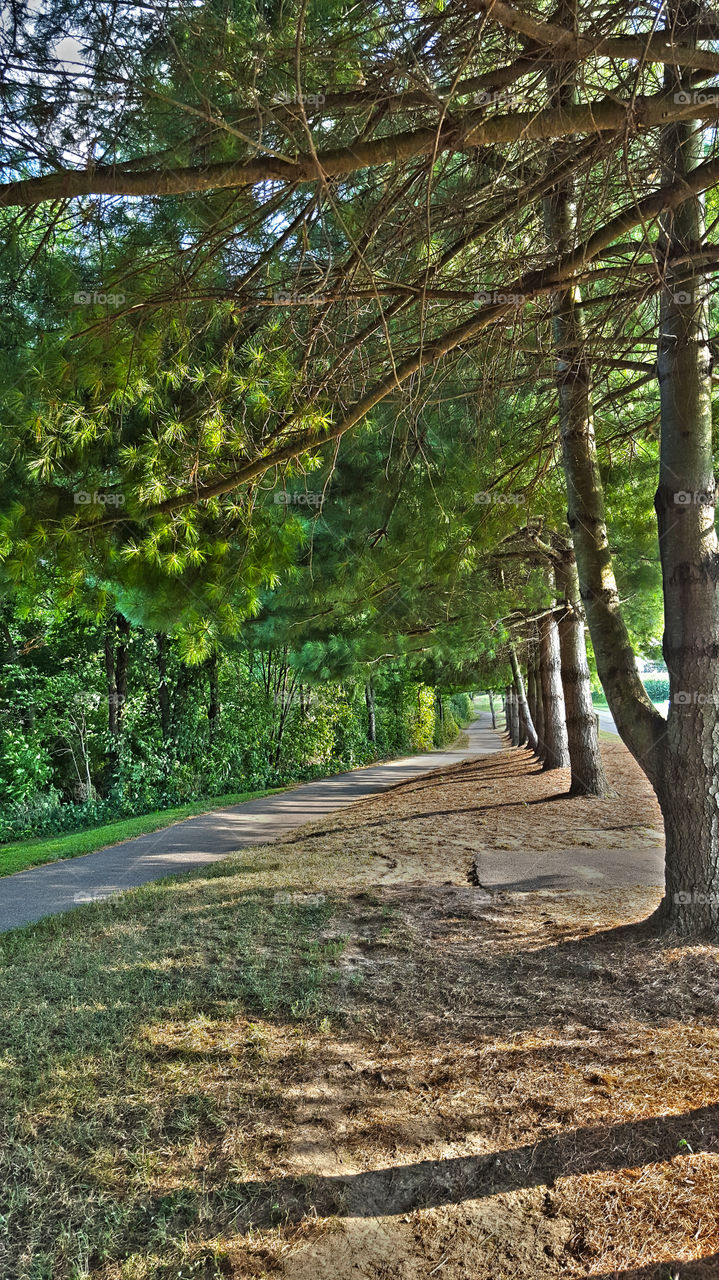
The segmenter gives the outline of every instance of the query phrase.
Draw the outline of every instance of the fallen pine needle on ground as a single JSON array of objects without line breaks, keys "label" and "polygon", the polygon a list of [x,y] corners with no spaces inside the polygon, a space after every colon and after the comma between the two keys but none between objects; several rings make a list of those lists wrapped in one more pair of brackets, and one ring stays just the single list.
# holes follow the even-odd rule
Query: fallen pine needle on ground
[{"label": "fallen pine needle on ground", "polygon": [[477,851],[613,847],[630,858],[662,841],[658,810],[645,778],[619,742],[602,748],[616,796],[606,801],[555,797],[568,786],[566,774],[542,774],[525,751],[506,751],[415,780],[188,878],[151,886],[2,937],[0,1276],[17,1280],[160,1280],[285,1277],[289,1280],[412,1280],[546,1280],[558,1276],[619,1280],[710,1280],[719,1278],[719,1160],[717,988],[719,946],[656,937],[641,925],[660,899],[652,887],[489,894],[470,881]]}]

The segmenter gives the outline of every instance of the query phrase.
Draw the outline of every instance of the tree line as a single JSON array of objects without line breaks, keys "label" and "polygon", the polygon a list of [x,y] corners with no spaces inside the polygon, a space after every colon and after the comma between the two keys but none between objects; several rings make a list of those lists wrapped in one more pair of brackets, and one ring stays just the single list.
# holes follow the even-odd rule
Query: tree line
[{"label": "tree line", "polygon": [[[666,828],[666,894],[656,923],[699,933],[719,926],[719,823],[714,792],[719,753],[719,553],[714,525],[712,274],[717,268],[716,25],[690,0],[670,0],[659,20],[651,5],[536,4],[533,13],[505,3],[355,9],[332,0],[300,6],[250,5],[233,15],[217,4],[130,15],[122,47],[106,39],[110,12],[89,2],[14,13],[3,161],[6,436],[0,545],[8,596],[36,589],[50,560],[64,589],[108,614],[124,597],[143,598],[142,625],[174,633],[197,662],[265,612],[276,622],[283,609],[279,582],[301,601],[305,644],[321,644],[323,609],[332,614],[341,650],[400,653],[455,674],[494,665],[489,684],[506,677],[507,633],[541,654],[526,667],[527,708],[539,680],[550,759],[564,749],[551,739],[563,637],[577,672],[584,662],[579,635],[586,617],[595,665],[620,733],[657,792]],[[659,583],[671,704],[665,720],[646,695],[635,661],[637,636],[654,628],[623,584],[645,574],[652,606]],[[581,679],[565,700],[573,787],[604,788]],[[317,520],[275,503],[278,491],[320,495]],[[85,22],[81,57],[65,62],[51,51]],[[479,493],[522,495],[523,506],[471,506],[472,486]],[[122,298],[121,304],[70,304],[74,294]],[[74,501],[78,491],[105,496],[89,508]],[[338,478],[338,521],[326,518]]]},{"label": "tree line", "polygon": [[7,841],[76,830],[104,821],[213,797],[265,789],[366,764],[378,758],[443,746],[454,739],[472,714],[469,696],[431,688],[406,663],[396,662],[381,669],[317,683],[287,646],[260,650],[240,641],[198,664],[183,662],[176,641],[162,633],[151,634],[116,611],[100,625],[71,614],[47,613],[43,616],[5,619],[0,630],[0,840]]}]

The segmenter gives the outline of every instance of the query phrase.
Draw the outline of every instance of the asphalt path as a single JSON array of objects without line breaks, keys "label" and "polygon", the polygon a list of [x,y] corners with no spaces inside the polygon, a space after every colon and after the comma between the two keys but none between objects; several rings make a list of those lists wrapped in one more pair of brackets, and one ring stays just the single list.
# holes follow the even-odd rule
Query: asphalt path
[{"label": "asphalt path", "polygon": [[[267,843],[339,809],[463,760],[508,749],[507,738],[492,730],[488,713],[484,713],[468,728],[465,746],[381,763],[297,786],[281,793],[204,814],[151,833],[75,858],[62,860],[0,878],[0,931],[10,930],[162,878],[189,872],[220,860],[243,847]],[[639,832],[637,846],[631,848],[558,845],[551,850],[535,849],[525,840],[520,847],[477,851],[474,861],[474,875],[479,892],[591,891],[604,888],[616,889],[663,885],[663,844],[659,832]],[[610,712],[599,710],[600,728],[617,734]]]},{"label": "asphalt path", "polygon": [[160,830],[79,857],[61,860],[0,878],[0,931],[9,930],[162,878],[209,865],[246,846],[269,842],[296,828],[350,804],[459,761],[504,749],[507,743],[491,727],[489,713],[483,713],[465,732],[468,740],[464,747],[426,753],[380,763],[297,786],[284,792],[187,819]]}]

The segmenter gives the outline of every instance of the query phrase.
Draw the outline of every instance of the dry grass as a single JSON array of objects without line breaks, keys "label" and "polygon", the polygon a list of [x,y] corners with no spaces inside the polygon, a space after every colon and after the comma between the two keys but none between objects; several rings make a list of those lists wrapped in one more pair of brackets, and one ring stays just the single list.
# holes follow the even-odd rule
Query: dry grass
[{"label": "dry grass", "polygon": [[[620,839],[627,851],[657,837],[657,811],[639,772],[617,744],[606,755],[620,797],[612,802],[553,800],[558,778],[533,773],[520,753],[506,753],[358,804],[273,846],[247,851],[205,875],[140,891],[8,938],[2,971],[4,1168],[0,1229],[0,1274],[13,1280],[179,1280],[183,1277],[285,1277],[289,1280],[405,1280],[433,1275],[443,1280],[545,1280],[557,1276],[631,1280],[715,1280],[719,1273],[719,1181],[716,1000],[719,948],[658,939],[636,926],[657,903],[655,890],[488,895],[467,883],[473,853],[521,836],[526,821],[536,842]],[[301,898],[310,890],[328,895],[321,903]],[[277,890],[300,896],[277,903]]]}]

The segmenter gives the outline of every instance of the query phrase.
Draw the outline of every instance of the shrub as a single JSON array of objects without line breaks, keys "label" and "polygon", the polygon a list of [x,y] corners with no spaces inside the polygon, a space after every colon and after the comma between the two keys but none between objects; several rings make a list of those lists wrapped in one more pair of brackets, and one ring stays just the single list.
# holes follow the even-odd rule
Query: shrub
[{"label": "shrub", "polygon": [[662,677],[647,677],[643,682],[647,693],[654,702],[661,702],[669,699],[669,682],[668,678]]},{"label": "shrub", "polygon": [[471,697],[466,693],[463,692],[452,695],[450,702],[452,713],[459,726],[464,727],[470,723],[475,717]]}]

